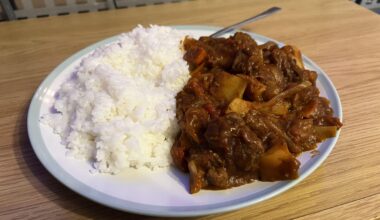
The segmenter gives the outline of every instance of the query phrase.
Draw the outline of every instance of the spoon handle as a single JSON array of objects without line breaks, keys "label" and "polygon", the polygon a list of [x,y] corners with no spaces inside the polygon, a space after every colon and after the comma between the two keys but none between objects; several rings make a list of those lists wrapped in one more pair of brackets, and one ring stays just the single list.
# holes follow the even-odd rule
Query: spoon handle
[{"label": "spoon handle", "polygon": [[233,31],[233,30],[238,28],[249,23],[253,22],[266,17],[277,12],[281,10],[281,8],[277,7],[272,7],[263,12],[259,14],[242,21],[238,23],[231,25],[220,30],[210,35],[210,37],[218,37],[226,33]]}]

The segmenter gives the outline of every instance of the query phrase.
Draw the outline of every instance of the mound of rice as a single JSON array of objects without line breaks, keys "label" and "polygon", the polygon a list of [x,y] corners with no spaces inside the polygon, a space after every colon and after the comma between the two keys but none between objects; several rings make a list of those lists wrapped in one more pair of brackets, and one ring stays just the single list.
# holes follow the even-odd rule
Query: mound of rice
[{"label": "mound of rice", "polygon": [[146,28],[139,26],[127,34],[122,34],[116,42],[99,48],[82,60],[73,77],[62,85],[57,94],[57,98],[53,106],[57,112],[43,116],[42,121],[52,127],[61,137],[63,144],[68,148],[68,155],[76,158],[90,160],[96,171],[108,173],[117,173],[128,167],[138,168],[144,166],[151,168],[168,166],[171,162],[170,149],[178,129],[175,113],[175,96],[183,88],[189,77],[188,65],[182,58],[184,53],[181,42],[185,35],[169,27],[153,26]]}]

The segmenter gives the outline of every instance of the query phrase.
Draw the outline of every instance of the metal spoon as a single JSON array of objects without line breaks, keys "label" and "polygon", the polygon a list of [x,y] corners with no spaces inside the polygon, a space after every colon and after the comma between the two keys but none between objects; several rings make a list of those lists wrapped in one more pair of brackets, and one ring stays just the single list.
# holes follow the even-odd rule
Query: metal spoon
[{"label": "metal spoon", "polygon": [[231,25],[220,30],[210,35],[210,37],[218,37],[226,33],[233,31],[233,30],[238,28],[249,23],[253,22],[266,17],[275,13],[281,10],[281,8],[277,7],[272,7],[261,13],[238,23]]}]

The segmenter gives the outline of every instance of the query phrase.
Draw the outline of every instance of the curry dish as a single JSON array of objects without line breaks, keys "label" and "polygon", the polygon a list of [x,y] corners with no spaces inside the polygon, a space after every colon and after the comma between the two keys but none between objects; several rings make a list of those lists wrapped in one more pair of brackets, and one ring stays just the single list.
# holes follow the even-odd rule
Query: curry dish
[{"label": "curry dish", "polygon": [[316,85],[317,73],[304,68],[301,53],[297,48],[288,45],[280,48],[274,41],[259,45],[247,34],[239,32],[228,38],[220,38],[202,37],[198,40],[186,38],[184,42],[185,53],[184,58],[190,66],[191,76],[183,90],[176,95],[176,115],[180,127],[180,131],[171,149],[171,154],[174,164],[181,170],[190,174],[190,192],[195,193],[202,189],[224,189],[249,183],[255,180],[266,181],[293,180],[297,178],[300,164],[296,157],[302,152],[315,149],[318,143],[335,135],[343,124],[335,117],[327,99],[319,96],[319,91]]}]

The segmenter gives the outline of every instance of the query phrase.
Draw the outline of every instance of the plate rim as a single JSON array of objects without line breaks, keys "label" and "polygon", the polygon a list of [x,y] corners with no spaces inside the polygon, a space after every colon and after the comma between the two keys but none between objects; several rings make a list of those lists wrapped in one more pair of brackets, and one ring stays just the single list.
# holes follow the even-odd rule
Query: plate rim
[{"label": "plate rim", "polygon": [[[239,198],[235,200],[209,205],[205,205],[201,207],[211,207],[205,209],[187,210],[186,207],[200,207],[198,206],[192,206],[176,207],[172,209],[166,206],[162,206],[148,205],[127,201],[111,196],[92,188],[89,190],[87,185],[77,180],[63,169],[52,157],[45,146],[39,126],[39,121],[41,105],[40,97],[44,96],[46,89],[65,68],[79,58],[100,46],[110,43],[118,39],[119,35],[115,35],[88,46],[80,50],[69,57],[62,62],[44,79],[35,92],[29,106],[27,118],[27,127],[29,139],[33,149],[39,160],[48,171],[52,175],[59,181],[67,187],[80,195],[100,204],[119,210],[144,215],[166,217],[182,217],[199,216],[226,212],[235,210],[252,205],[271,198],[278,195],[299,183],[313,172],[324,162],[335,146],[340,134],[340,129],[335,137],[328,140],[330,142],[327,148],[323,153],[319,155],[316,161],[300,175],[298,179],[291,181],[281,181],[277,189],[258,198],[249,198],[249,196]],[[318,81],[324,81],[322,85],[328,85],[325,90],[334,97],[336,106],[333,107],[335,114],[341,121],[343,120],[342,107],[340,99],[336,89],[332,82],[324,71],[310,59],[303,54],[303,60],[318,70]],[[171,27],[180,30],[197,30],[216,31],[221,27],[198,25],[176,25]],[[242,31],[257,39],[270,40],[284,46],[284,44],[270,38],[252,32]],[[240,202],[237,200],[244,200]]]}]

